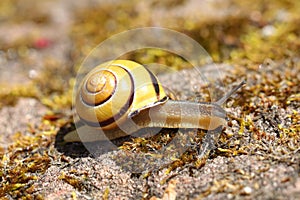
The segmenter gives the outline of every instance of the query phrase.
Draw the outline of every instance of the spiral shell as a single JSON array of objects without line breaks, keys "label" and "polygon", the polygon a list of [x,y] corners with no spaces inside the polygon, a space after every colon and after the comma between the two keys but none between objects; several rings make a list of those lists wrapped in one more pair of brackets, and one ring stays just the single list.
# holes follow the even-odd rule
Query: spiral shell
[{"label": "spiral shell", "polygon": [[150,107],[165,103],[168,99],[158,79],[145,67],[135,62],[127,60],[114,60],[101,64],[88,73],[82,82],[76,95],[75,108],[80,119],[90,126],[99,127],[104,130],[113,129],[117,127],[127,119],[133,117],[143,110]]}]

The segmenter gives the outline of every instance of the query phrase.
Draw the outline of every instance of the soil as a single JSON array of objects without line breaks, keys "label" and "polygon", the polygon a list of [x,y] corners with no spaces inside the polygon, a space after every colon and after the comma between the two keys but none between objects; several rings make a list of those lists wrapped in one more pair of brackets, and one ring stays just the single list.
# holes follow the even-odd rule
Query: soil
[{"label": "soil", "polygon": [[[258,1],[250,5],[244,5],[230,0],[222,2],[214,1],[199,4],[194,0],[178,1],[157,1],[125,3],[114,0],[114,4],[91,0],[79,3],[70,0],[64,1],[27,1],[29,2],[3,0],[0,4],[1,21],[0,28],[0,165],[0,199],[176,199],[207,199],[300,199],[300,193],[300,97],[300,61],[299,46],[300,26],[284,28],[280,26],[273,39],[266,39],[279,23],[290,24],[298,17],[300,6],[277,3],[270,7]],[[138,27],[157,25],[175,29],[197,38],[211,37],[209,45],[203,42],[217,64],[200,66],[194,69],[181,69],[173,73],[158,74],[159,79],[179,100],[198,101],[216,101],[232,88],[243,80],[247,81],[246,85],[230,98],[223,106],[228,115],[228,123],[222,131],[206,156],[201,160],[196,160],[205,144],[200,142],[198,146],[193,143],[190,151],[172,162],[154,169],[134,172],[125,168],[123,164],[131,162],[133,157],[124,155],[124,149],[129,148],[131,152],[137,152],[146,146],[152,148],[160,142],[133,138],[122,138],[111,143],[103,142],[92,143],[88,148],[80,142],[69,143],[63,142],[63,136],[74,129],[72,103],[72,93],[77,69],[86,54],[102,40],[122,30]],[[150,55],[146,58],[153,62],[158,60],[165,64],[170,61]],[[209,84],[200,81],[199,73],[210,78]],[[105,21],[107,25],[100,30],[94,28]],[[99,148],[96,155],[90,152],[89,148]],[[112,16],[112,7],[117,7],[119,12]],[[167,137],[173,134],[171,130],[163,130]],[[286,40],[279,34],[289,32]],[[125,12],[129,7],[132,13]],[[252,28],[246,29],[249,24]]]}]

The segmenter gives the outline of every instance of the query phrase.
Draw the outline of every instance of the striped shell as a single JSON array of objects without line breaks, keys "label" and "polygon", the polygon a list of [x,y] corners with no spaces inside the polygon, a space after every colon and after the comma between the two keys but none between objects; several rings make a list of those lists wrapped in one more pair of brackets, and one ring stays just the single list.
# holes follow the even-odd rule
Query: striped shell
[{"label": "striped shell", "polygon": [[148,70],[142,65],[132,61],[126,60],[114,60],[101,64],[88,73],[81,84],[77,93],[76,96],[75,108],[80,119],[90,126],[96,127],[100,127],[104,130],[112,129],[117,127],[127,119],[137,115],[142,110],[160,104],[165,103],[168,99],[158,79]]}]

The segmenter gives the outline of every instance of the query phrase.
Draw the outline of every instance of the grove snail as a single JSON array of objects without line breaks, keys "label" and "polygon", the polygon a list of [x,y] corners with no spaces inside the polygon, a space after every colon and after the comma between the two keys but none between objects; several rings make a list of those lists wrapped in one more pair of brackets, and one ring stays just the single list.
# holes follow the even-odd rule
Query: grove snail
[{"label": "grove snail", "polygon": [[[89,72],[83,80],[76,95],[75,102],[75,108],[80,120],[84,122],[85,126],[80,127],[77,131],[82,133],[79,138],[75,131],[68,134],[64,137],[65,141],[70,142],[81,141],[86,142],[98,140],[111,140],[130,135],[143,128],[151,127],[172,128],[197,128],[207,130],[213,130],[217,128],[222,127],[226,124],[226,112],[221,106],[225,101],[245,83],[244,81],[230,91],[222,98],[216,102],[211,103],[205,102],[199,102],[177,101],[169,99],[159,81],[155,75],[142,65],[132,61],[126,60],[115,60],[101,64]],[[105,135],[98,134],[100,129]]]}]

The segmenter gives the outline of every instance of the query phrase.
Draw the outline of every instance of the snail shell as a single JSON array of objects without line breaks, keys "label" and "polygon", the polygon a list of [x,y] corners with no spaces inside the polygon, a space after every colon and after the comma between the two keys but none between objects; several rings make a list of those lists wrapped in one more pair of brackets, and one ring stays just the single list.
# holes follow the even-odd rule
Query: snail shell
[{"label": "snail shell", "polygon": [[[84,130],[84,135],[79,137],[74,131],[64,136],[64,140],[68,142],[81,141],[88,141],[114,139],[122,137],[134,133],[143,128],[150,127],[179,128],[197,128],[207,130],[212,130],[226,125],[226,112],[221,106],[229,97],[245,83],[244,81],[234,88],[222,98],[215,103],[201,102],[175,101],[169,99],[156,76],[152,74],[149,70],[142,65],[132,61],[126,60],[115,60],[101,64],[88,73],[82,82],[76,95],[75,109],[79,117],[87,126],[83,126]],[[97,128],[102,130],[107,137],[100,137]]]},{"label": "snail shell", "polygon": [[167,101],[168,99],[161,85],[155,76],[143,66],[135,62],[127,60],[117,60],[102,64],[92,70],[84,79],[80,87],[80,91],[76,96],[75,108],[81,120],[85,122],[87,125],[95,127],[100,127],[104,130],[108,130],[116,128],[130,117],[133,117],[138,114],[141,110],[161,104]]}]

